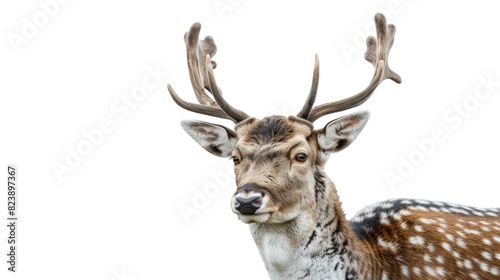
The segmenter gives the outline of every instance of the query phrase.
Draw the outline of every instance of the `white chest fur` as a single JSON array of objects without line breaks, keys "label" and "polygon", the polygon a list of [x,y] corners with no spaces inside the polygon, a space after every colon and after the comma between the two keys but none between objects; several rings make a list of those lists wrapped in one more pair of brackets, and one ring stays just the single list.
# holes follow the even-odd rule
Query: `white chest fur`
[{"label": "white chest fur", "polygon": [[[298,247],[293,245],[285,235],[275,232],[269,231],[264,234],[257,240],[260,253],[268,271],[269,275],[272,280],[309,279],[319,279],[323,280],[332,279],[345,279],[348,273],[348,269],[345,258],[341,255],[336,254],[330,255],[326,252],[321,252],[324,250],[316,250],[320,244],[325,242],[318,241],[312,242],[316,244],[306,249],[302,246]],[[326,253],[322,254],[318,252]]]},{"label": "white chest fur", "polygon": [[260,251],[262,257],[270,273],[276,273],[280,274],[284,273],[289,270],[296,257],[296,248],[292,248],[292,247],[288,239],[282,234],[274,232],[268,232],[262,237],[262,241]]}]

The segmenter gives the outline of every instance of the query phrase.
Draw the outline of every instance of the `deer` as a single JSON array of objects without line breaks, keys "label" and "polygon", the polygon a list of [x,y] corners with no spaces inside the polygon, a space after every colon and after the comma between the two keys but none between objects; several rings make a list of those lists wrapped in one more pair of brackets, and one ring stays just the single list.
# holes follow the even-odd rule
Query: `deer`
[{"label": "deer", "polygon": [[211,35],[199,40],[201,25],[195,22],[184,36],[187,53],[188,70],[193,90],[199,104],[183,100],[168,83],[168,90],[175,103],[185,110],[234,122],[234,130],[221,125],[195,120],[183,120],[180,125],[200,146],[215,156],[228,158],[234,162],[236,190],[230,201],[231,209],[243,223],[248,225],[270,279],[381,279],[500,279],[500,208],[480,208],[444,202],[419,199],[391,199],[373,204],[364,208],[348,220],[342,209],[336,187],[324,171],[329,156],[345,149],[354,141],[365,126],[370,116],[368,111],[355,112],[334,119],[321,128],[315,129],[313,123],[321,117],[356,107],[365,102],[386,78],[400,84],[402,78],[388,66],[388,57],[394,41],[395,26],[388,23],[381,13],[375,15],[376,37],[370,36],[366,39],[367,48],[364,58],[374,66],[374,74],[367,87],[355,95],[320,105],[314,106],[319,82],[319,59],[316,53],[311,87],[305,103],[297,115],[289,116],[274,115],[258,119],[232,106],[223,96],[213,74],[217,64],[212,59],[217,49]]}]

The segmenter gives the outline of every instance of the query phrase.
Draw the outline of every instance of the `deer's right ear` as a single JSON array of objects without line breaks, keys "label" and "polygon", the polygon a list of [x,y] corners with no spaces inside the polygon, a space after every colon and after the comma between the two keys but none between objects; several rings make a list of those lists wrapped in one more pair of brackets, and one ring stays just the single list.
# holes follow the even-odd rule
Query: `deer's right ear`
[{"label": "deer's right ear", "polygon": [[181,125],[186,132],[201,146],[209,152],[220,157],[230,157],[236,145],[238,139],[236,133],[232,130],[223,126],[195,120],[182,120]]}]

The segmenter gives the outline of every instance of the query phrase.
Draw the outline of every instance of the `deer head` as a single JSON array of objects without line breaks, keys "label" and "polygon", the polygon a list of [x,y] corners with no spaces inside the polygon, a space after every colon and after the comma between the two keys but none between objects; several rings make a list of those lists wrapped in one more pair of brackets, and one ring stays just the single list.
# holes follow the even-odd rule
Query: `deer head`
[{"label": "deer head", "polygon": [[230,120],[235,123],[234,130],[220,125],[194,120],[182,121],[182,126],[187,133],[207,151],[219,157],[232,158],[236,177],[236,191],[231,200],[232,211],[245,223],[283,223],[297,218],[300,213],[308,213],[317,208],[315,199],[317,192],[315,177],[324,166],[330,154],[338,152],[349,146],[356,138],[368,121],[369,113],[365,111],[351,114],[332,120],[324,128],[314,129],[313,122],[324,116],[359,106],[368,99],[383,80],[388,78],[400,84],[401,78],[388,67],[388,56],[394,40],[395,26],[386,24],[385,16],[378,13],[375,17],[377,38],[368,37],[365,57],[375,68],[373,76],[368,86],[360,92],[348,98],[320,105],[314,107],[319,79],[319,60],[316,54],[311,88],[303,107],[296,116],[271,116],[260,119],[252,117],[230,105],[224,98],[216,82],[213,71],[217,64],[212,59],[216,52],[216,46],[212,37],[208,36],[199,41],[200,23],[193,24],[185,36],[189,72],[192,86],[199,104],[191,103],[180,98],[169,84],[168,89],[173,99],[180,107],[193,112]]}]

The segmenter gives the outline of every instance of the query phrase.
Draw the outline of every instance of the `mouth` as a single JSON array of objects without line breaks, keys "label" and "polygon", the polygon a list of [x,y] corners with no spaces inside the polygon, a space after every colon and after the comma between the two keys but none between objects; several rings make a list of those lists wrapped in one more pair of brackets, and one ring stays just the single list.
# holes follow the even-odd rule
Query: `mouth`
[{"label": "mouth", "polygon": [[252,214],[248,215],[242,214],[236,210],[236,212],[233,208],[233,212],[237,215],[239,220],[246,224],[257,223],[267,223],[278,224],[288,222],[295,219],[300,215],[300,211],[293,211],[282,213],[280,211],[276,210],[271,211]]},{"label": "mouth", "polygon": [[271,213],[267,213],[255,214],[248,215],[242,214],[238,212],[239,213],[236,213],[238,217],[238,219],[244,223],[248,224],[255,223],[263,223],[268,221],[271,215]]}]

